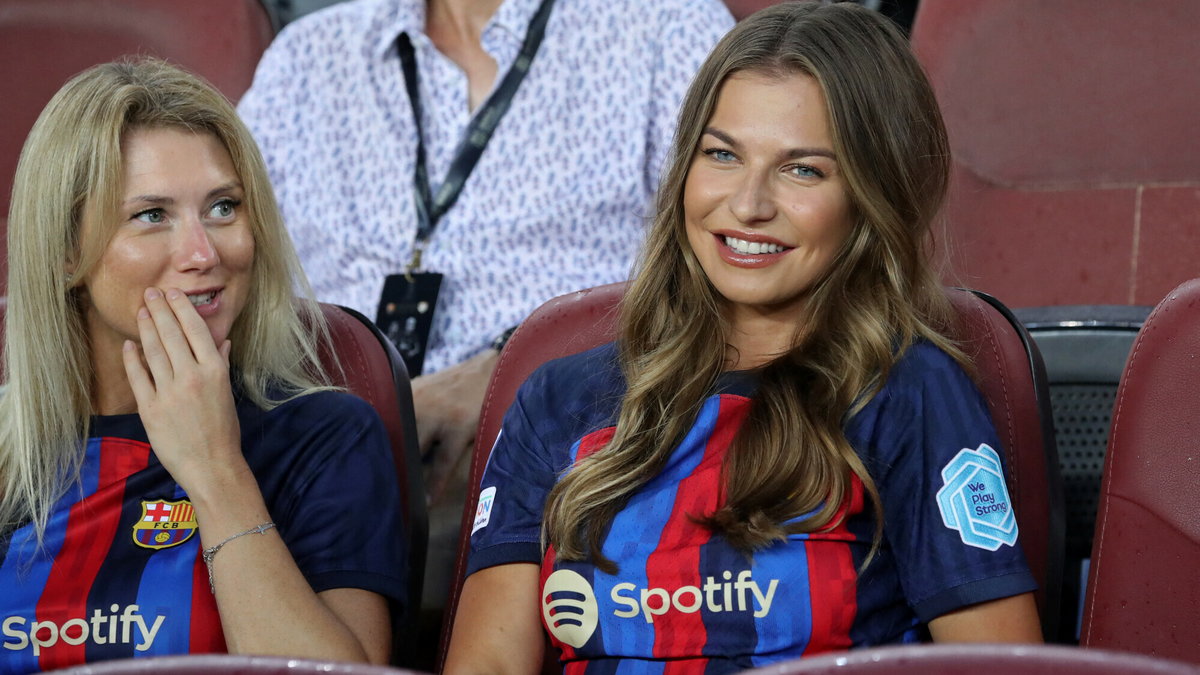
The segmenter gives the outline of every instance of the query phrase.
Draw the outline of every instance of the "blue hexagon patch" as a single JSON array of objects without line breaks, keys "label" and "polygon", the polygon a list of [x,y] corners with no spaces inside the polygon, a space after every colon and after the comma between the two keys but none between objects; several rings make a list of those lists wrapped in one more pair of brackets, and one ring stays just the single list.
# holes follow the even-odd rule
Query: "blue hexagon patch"
[{"label": "blue hexagon patch", "polygon": [[995,450],[986,444],[981,444],[976,450],[963,448],[941,471],[944,484],[935,497],[945,525],[959,532],[963,542],[967,545],[992,551],[996,550],[1002,545],[1014,546],[1018,535],[1018,529],[999,457]]}]

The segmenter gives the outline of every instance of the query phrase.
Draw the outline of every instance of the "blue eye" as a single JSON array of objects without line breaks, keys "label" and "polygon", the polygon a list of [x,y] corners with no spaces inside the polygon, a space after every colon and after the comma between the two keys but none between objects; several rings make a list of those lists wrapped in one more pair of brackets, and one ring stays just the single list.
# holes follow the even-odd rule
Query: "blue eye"
[{"label": "blue eye", "polygon": [[161,208],[152,208],[134,214],[132,218],[148,224],[161,224],[165,222],[165,214]]},{"label": "blue eye", "polygon": [[209,216],[217,218],[225,219],[234,215],[236,207],[242,202],[229,198],[218,200],[210,209]]},{"label": "blue eye", "polygon": [[704,154],[719,162],[731,162],[737,160],[736,155],[729,150],[717,148],[703,150]]},{"label": "blue eye", "polygon": [[805,178],[823,178],[824,174],[819,170],[813,167],[805,165],[794,165],[788,169],[789,172],[798,177]]}]

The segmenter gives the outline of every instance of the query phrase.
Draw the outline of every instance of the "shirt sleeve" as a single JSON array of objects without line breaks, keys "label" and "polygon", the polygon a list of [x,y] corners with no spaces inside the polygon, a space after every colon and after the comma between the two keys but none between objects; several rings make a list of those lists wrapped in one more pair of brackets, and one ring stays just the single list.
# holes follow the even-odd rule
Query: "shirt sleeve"
[{"label": "shirt sleeve", "polygon": [[655,46],[652,96],[649,113],[647,165],[645,175],[647,194],[656,194],[675,131],[681,103],[694,75],[717,42],[735,23],[724,2],[718,0],[663,2],[659,9],[660,21],[652,38]]},{"label": "shirt sleeve", "polygon": [[471,531],[471,553],[468,564],[467,574],[489,567],[514,562],[538,563],[542,560],[541,531],[545,501],[558,476],[535,426],[534,419],[546,424],[550,422],[538,401],[544,392],[539,391],[540,373],[535,373],[520,389],[514,403],[507,412],[489,458],[480,486],[479,501]]},{"label": "shirt sleeve", "polygon": [[306,458],[296,462],[278,513],[273,513],[283,538],[296,563],[315,591],[351,587],[375,592],[402,603],[406,602],[407,540],[401,518],[400,491],[386,430],[374,409],[363,400],[348,394],[315,394],[302,398],[311,399],[290,412],[286,443],[302,451]]},{"label": "shirt sleeve", "polygon": [[925,622],[961,607],[1031,591],[1036,588],[1017,539],[1018,529],[1005,479],[1001,447],[982,394],[961,368],[942,352],[926,344],[913,348],[924,353],[919,359],[907,358],[893,375],[900,386],[889,385],[855,420],[850,440],[855,446],[868,448],[867,464],[879,491],[883,507],[885,545],[891,547],[904,595],[918,617]]}]

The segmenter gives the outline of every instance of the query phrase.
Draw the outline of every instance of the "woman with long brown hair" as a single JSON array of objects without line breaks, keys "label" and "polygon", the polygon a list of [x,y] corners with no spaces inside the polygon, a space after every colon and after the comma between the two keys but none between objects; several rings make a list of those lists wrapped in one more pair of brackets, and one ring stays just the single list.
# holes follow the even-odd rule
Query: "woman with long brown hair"
[{"label": "woman with long brown hair", "polygon": [[718,45],[699,72],[684,102],[674,153],[637,274],[623,302],[617,343],[548,364],[528,379],[507,416],[482,483],[471,562],[453,636],[448,672],[531,672],[542,658],[543,621],[569,672],[663,666],[723,672],[835,649],[917,640],[925,629],[938,641],[1040,640],[1030,576],[1019,547],[994,429],[963,354],[943,331],[950,318],[948,303],[925,255],[926,240],[945,193],[950,154],[933,92],[900,31],[876,13],[851,4],[781,3],[742,22]]}]

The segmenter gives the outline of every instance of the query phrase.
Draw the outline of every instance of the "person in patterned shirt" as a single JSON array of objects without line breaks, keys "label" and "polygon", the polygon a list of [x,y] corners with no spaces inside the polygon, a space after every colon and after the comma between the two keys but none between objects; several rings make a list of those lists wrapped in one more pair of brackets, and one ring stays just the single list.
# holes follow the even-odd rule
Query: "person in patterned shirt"
[{"label": "person in patterned shirt", "polygon": [[922,250],[950,175],[947,138],[932,90],[900,30],[875,12],[847,3],[788,2],[747,17],[716,46],[686,95],[674,149],[638,271],[622,302],[617,343],[550,362],[527,379],[506,416],[482,481],[468,571],[451,639],[446,673],[537,672],[549,637],[566,672],[733,672],[833,650],[918,640],[926,630],[936,641],[1041,641],[1032,578],[1019,545],[996,433],[983,398],[968,374],[969,360],[940,329],[952,319],[948,301]]},{"label": "person in patterned shirt", "polygon": [[[422,253],[423,270],[443,274],[421,376],[413,382],[420,445],[429,462],[427,488],[436,501],[471,443],[486,385],[497,360],[496,339],[549,297],[626,278],[645,226],[682,94],[700,62],[734,21],[720,0],[555,0],[531,68],[454,203],[437,224]],[[386,275],[403,273],[412,258],[418,224],[413,182],[418,142],[424,143],[430,188],[439,191],[471,121],[513,66],[542,0],[359,0],[331,6],[288,25],[265,53],[238,110],[261,146],[287,225],[318,298],[376,316]],[[422,121],[418,131],[397,44],[400,38],[410,39],[415,57]],[[456,524],[466,474],[460,465],[449,503]]]}]

